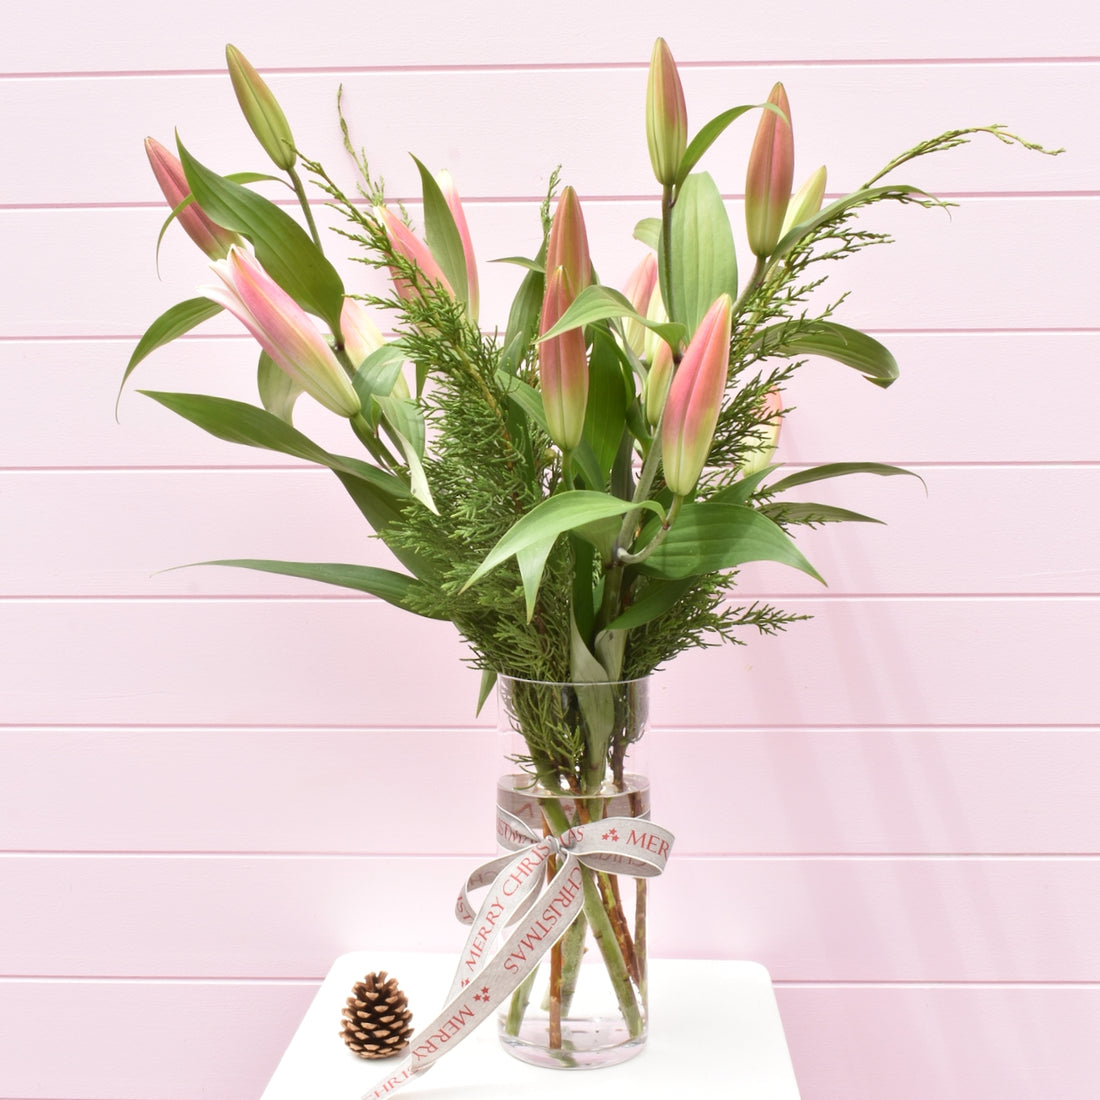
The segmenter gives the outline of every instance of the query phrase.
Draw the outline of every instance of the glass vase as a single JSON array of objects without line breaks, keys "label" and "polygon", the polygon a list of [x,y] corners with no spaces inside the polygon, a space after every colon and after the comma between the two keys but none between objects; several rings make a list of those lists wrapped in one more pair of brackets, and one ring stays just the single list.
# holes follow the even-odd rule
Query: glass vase
[{"label": "glass vase", "polygon": [[[640,771],[639,747],[647,717],[647,680],[592,684],[552,683],[500,677],[498,681],[499,726],[508,771],[498,781],[497,806],[520,820],[534,835],[560,835],[570,828],[610,817],[649,818],[649,781]],[[583,867],[584,911],[499,1012],[499,1036],[506,1051],[523,1062],[553,1068],[596,1068],[621,1063],[643,1051],[647,1036],[646,924],[647,880]],[[552,859],[546,871],[549,880],[557,869]]]}]

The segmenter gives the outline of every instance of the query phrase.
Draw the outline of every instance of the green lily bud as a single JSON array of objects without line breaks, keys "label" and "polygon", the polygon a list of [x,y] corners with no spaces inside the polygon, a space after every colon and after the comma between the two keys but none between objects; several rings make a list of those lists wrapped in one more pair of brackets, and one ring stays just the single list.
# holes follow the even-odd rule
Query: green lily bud
[{"label": "green lily bud", "polygon": [[826,166],[822,165],[806,180],[791,199],[786,212],[780,234],[781,239],[793,227],[808,220],[820,211],[825,192],[827,173]]},{"label": "green lily bud", "polygon": [[646,379],[644,390],[646,419],[651,427],[656,427],[664,410],[675,367],[672,350],[667,343],[661,341],[655,354]]},{"label": "green lily bud", "polygon": [[658,182],[667,187],[675,184],[687,144],[687,112],[684,94],[672,53],[664,39],[658,38],[654,44],[648,78],[646,106],[646,131],[651,163]]},{"label": "green lily bud", "polygon": [[243,55],[233,45],[226,45],[226,59],[236,97],[247,123],[274,164],[282,170],[289,170],[295,165],[296,157],[292,134],[285,116],[269,87]]},{"label": "green lily bud", "polygon": [[783,85],[776,82],[767,102],[780,109],[782,117],[773,110],[767,109],[763,112],[749,158],[746,180],[745,213],[750,250],[759,258],[764,258],[773,251],[778,240],[790,199],[793,180],[794,148],[789,105]]},{"label": "green lily bud", "polygon": [[[656,257],[654,253],[648,251],[628,278],[624,291],[625,295],[637,313],[645,317],[657,282],[658,274]],[[641,356],[644,352],[646,328],[633,318],[625,318],[623,322],[624,336],[627,344],[636,356]]]},{"label": "green lily bud", "polygon": [[747,449],[742,459],[739,472],[742,477],[748,477],[762,470],[770,464],[778,443],[782,418],[782,400],[778,389],[770,389],[765,397],[762,406],[762,415],[768,416],[767,421],[757,429],[761,440],[754,446]]}]

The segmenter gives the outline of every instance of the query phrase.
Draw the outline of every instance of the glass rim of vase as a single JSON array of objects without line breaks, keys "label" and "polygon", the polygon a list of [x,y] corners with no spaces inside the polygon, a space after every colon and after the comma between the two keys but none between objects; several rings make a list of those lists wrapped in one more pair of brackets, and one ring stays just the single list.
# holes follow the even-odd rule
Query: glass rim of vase
[{"label": "glass rim of vase", "polygon": [[552,680],[536,679],[502,673],[497,673],[497,682],[504,681],[535,686],[548,687],[593,687],[630,685],[648,683],[652,678],[652,674],[614,680]]}]

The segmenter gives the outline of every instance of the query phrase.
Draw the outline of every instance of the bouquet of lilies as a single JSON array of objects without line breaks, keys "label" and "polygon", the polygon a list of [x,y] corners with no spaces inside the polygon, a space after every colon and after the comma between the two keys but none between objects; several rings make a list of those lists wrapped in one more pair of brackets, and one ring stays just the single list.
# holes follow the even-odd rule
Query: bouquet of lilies
[{"label": "bouquet of lilies", "polygon": [[[878,340],[832,319],[843,294],[823,299],[821,265],[887,239],[857,227],[859,212],[879,202],[946,204],[913,186],[884,178],[914,158],[963,144],[980,129],[1007,143],[1025,143],[999,126],[948,132],[900,155],[865,184],[825,204],[826,168],[818,168],[795,190],[792,112],[781,83],[762,104],[731,107],[691,133],[681,80],[668,45],[654,45],[645,100],[645,130],[659,201],[634,231],[646,253],[621,291],[602,282],[590,251],[580,197],[554,175],[526,254],[516,257],[518,287],[504,329],[480,324],[477,263],[462,205],[451,178],[416,161],[422,182],[422,225],[419,233],[343,135],[362,178],[355,194],[347,196],[318,163],[305,159],[270,88],[237,49],[227,48],[229,74],[244,117],[297,201],[300,219],[250,186],[273,177],[266,173],[217,174],[178,142],[178,156],[149,138],[148,157],[175,220],[210,258],[213,284],[157,318],[132,352],[126,378],[148,354],[226,310],[259,344],[256,405],[207,394],[152,392],[149,396],[217,437],[286,454],[332,470],[373,532],[392,552],[392,566],[241,559],[220,562],[346,586],[418,614],[454,622],[483,672],[483,699],[497,675],[598,685],[643,677],[688,647],[737,640],[742,628],[776,632],[797,617],[765,604],[732,600],[738,567],[755,560],[773,560],[818,577],[792,539],[799,526],[870,520],[836,505],[786,499],[787,490],[847,474],[895,475],[906,471],[874,462],[833,464],[784,473],[772,460],[783,411],[781,391],[807,357],[826,356],[886,388],[899,373],[894,357]],[[527,766],[551,789],[587,794],[621,778],[621,724],[609,718],[599,730],[529,736]],[[723,191],[701,164],[726,129],[751,112],[759,116],[743,187],[749,271],[741,271]],[[302,393],[348,423],[358,454],[333,453],[293,426],[294,405]],[[335,243],[382,273],[384,289],[351,294],[326,253]],[[343,221],[325,246],[299,169]]]}]

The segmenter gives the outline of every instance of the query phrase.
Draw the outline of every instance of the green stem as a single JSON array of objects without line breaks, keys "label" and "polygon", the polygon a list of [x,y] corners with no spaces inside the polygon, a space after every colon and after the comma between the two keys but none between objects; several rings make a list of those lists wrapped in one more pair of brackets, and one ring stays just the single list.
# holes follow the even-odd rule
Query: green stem
[{"label": "green stem", "polygon": [[526,977],[513,993],[505,1023],[505,1033],[513,1037],[518,1035],[530,998],[531,990],[538,973],[537,965]]},{"label": "green stem", "polygon": [[306,220],[311,236],[319,251],[323,251],[321,240],[301,179],[292,166],[287,170],[300,205]]}]

